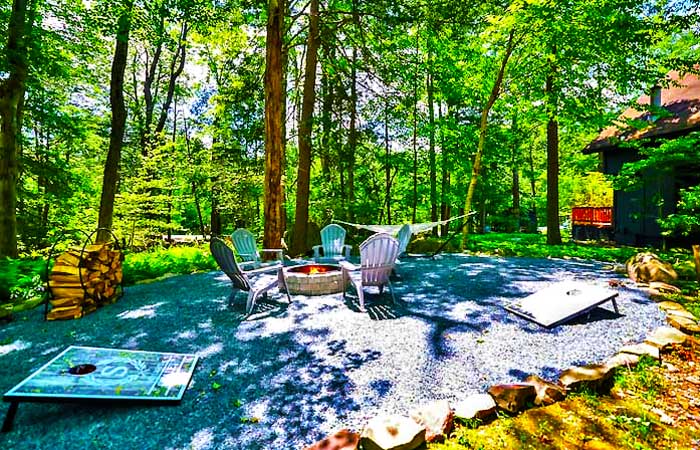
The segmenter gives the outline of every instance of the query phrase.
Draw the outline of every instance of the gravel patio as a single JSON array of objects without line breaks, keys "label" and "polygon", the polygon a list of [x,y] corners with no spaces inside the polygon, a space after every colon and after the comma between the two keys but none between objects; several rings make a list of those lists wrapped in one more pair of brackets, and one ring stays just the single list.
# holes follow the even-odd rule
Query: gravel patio
[{"label": "gravel patio", "polygon": [[[632,287],[618,287],[621,316],[615,315],[609,302],[590,315],[548,331],[501,309],[504,302],[526,296],[556,281],[583,280],[603,286],[620,277],[603,263],[571,260],[478,257],[447,255],[436,258],[410,258],[401,262],[394,286],[398,304],[392,305],[389,296],[367,295],[368,313],[359,312],[354,291],[345,303],[340,294],[313,297],[293,296],[291,305],[275,290],[248,320],[241,321],[245,296],[239,293],[236,304],[229,306],[230,281],[220,272],[178,276],[126,288],[123,298],[77,321],[43,322],[43,308],[16,315],[15,321],[0,326],[0,390],[3,394],[70,344],[198,354],[201,358],[180,406],[89,406],[21,403],[11,433],[0,434],[0,447],[18,449],[148,448],[152,449],[298,449],[341,427],[360,429],[367,420],[381,412],[403,413],[433,398],[457,401],[497,383],[518,381],[532,373],[551,379],[568,366],[604,360],[625,343],[641,341],[648,332],[665,322],[663,315],[645,293]],[[5,402],[0,408],[3,417],[9,406]]]}]

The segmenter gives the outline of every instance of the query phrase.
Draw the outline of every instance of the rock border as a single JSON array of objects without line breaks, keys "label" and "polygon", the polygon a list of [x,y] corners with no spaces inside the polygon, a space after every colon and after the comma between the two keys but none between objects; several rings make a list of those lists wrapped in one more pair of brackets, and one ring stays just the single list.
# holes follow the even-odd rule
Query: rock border
[{"label": "rock border", "polygon": [[[666,315],[666,320],[670,326],[662,326],[649,333],[643,342],[625,345],[614,355],[602,363],[571,367],[561,372],[556,382],[547,381],[536,375],[530,375],[520,383],[495,385],[490,387],[486,393],[472,394],[453,407],[445,400],[436,400],[412,411],[410,417],[398,415],[382,415],[370,419],[360,433],[344,429],[305,448],[305,450],[356,450],[360,448],[376,450],[414,450],[429,442],[442,441],[454,427],[454,418],[458,419],[464,423],[476,425],[495,416],[498,410],[513,416],[533,407],[550,405],[564,399],[569,392],[585,388],[601,393],[610,392],[615,371],[622,367],[629,369],[637,365],[643,355],[661,361],[663,353],[675,344],[688,344],[700,330],[700,321],[680,303],[667,300],[663,295],[659,295],[658,287],[647,285],[646,290],[650,297]],[[339,433],[345,437],[352,436],[341,442],[334,439]]]}]

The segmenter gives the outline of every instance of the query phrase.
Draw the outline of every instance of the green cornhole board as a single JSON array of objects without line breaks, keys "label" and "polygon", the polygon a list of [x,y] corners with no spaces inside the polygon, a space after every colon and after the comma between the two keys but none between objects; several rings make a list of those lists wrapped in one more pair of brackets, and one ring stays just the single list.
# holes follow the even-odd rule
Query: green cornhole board
[{"label": "green cornhole board", "polygon": [[3,395],[3,401],[11,403],[2,428],[3,432],[10,431],[19,402],[92,403],[127,403],[178,404],[181,400],[193,374],[198,359],[197,355],[75,346],[70,346]]},{"label": "green cornhole board", "polygon": [[589,313],[593,309],[604,303],[611,301],[615,312],[619,314],[616,298],[619,294],[606,288],[583,282],[571,281],[567,281],[554,284],[522,299],[514,300],[503,307],[509,311],[544,327],[551,328],[559,325],[583,314]]}]

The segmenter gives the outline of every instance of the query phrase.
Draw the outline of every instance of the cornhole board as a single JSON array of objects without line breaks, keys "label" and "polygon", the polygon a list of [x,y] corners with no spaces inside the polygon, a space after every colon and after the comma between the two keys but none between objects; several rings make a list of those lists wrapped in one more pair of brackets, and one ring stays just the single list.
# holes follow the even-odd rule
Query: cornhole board
[{"label": "cornhole board", "polygon": [[3,401],[11,403],[2,427],[3,432],[10,431],[19,402],[72,403],[122,403],[176,404],[180,402],[189,383],[198,360],[197,355],[76,346],[70,346],[3,395]]},{"label": "cornhole board", "polygon": [[554,284],[524,298],[506,304],[504,308],[509,311],[544,327],[551,328],[559,325],[576,317],[589,312],[600,305],[609,301],[611,302],[616,313],[619,314],[616,298],[619,294],[606,288],[582,282],[566,281]]}]

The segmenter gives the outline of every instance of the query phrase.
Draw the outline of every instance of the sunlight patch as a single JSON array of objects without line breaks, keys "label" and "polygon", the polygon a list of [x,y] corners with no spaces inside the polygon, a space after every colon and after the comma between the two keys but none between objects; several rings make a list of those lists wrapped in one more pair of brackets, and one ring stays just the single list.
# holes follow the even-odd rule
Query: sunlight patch
[{"label": "sunlight patch", "polygon": [[0,345],[0,356],[2,356],[16,350],[23,350],[32,347],[30,343],[19,340],[12,343],[4,345]]},{"label": "sunlight patch", "polygon": [[184,339],[193,339],[197,337],[198,336],[195,332],[191,330],[186,330],[188,331],[181,332],[177,334],[176,334],[174,338],[170,339],[170,341],[174,341]]},{"label": "sunlight patch", "polygon": [[213,444],[214,434],[211,428],[206,428],[197,432],[196,432],[192,439],[188,448],[194,450],[201,450],[211,448]]},{"label": "sunlight patch", "polygon": [[155,309],[164,304],[163,302],[150,305],[147,305],[137,309],[120,313],[117,317],[121,319],[130,319],[151,318],[156,316]]},{"label": "sunlight patch", "polygon": [[199,323],[198,326],[198,328],[203,329],[211,329],[212,327],[212,323],[211,319],[208,319],[207,321]]},{"label": "sunlight patch", "polygon": [[55,352],[63,348],[61,347],[51,347],[41,352],[41,355],[44,356]]},{"label": "sunlight patch", "polygon": [[224,346],[220,343],[215,343],[200,351],[196,353],[200,358],[204,358],[222,352]]}]

